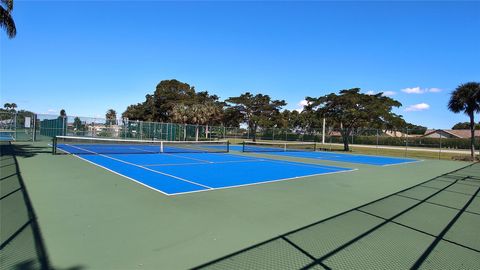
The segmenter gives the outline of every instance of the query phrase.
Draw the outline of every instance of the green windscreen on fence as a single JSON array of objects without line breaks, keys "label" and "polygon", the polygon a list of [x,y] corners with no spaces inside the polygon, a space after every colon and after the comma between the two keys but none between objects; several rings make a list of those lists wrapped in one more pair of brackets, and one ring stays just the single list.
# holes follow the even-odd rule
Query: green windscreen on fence
[{"label": "green windscreen on fence", "polygon": [[66,118],[60,117],[56,118],[58,119],[47,119],[40,121],[40,135],[52,137],[63,135],[66,135],[67,126],[65,122]]}]

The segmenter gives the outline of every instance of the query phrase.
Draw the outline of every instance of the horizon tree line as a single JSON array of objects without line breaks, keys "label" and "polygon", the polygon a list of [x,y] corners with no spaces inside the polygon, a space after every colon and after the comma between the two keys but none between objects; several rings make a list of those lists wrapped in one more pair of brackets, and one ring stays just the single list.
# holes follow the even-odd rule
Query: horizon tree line
[{"label": "horizon tree line", "polygon": [[[288,104],[283,100],[272,99],[269,95],[259,94],[253,94],[248,91],[237,96],[220,101],[218,95],[212,95],[207,91],[197,92],[193,86],[174,79],[161,81],[156,87],[153,94],[147,94],[144,102],[131,105],[122,113],[122,117],[134,120],[158,122],[172,122],[197,125],[219,125],[231,127],[238,127],[242,124],[246,125],[253,139],[256,140],[256,133],[259,129],[274,128],[281,128],[309,132],[322,127],[323,119],[327,119],[329,127],[336,128],[341,134],[345,151],[349,151],[349,137],[355,132],[362,129],[371,128],[387,131],[394,131],[405,128],[414,129],[419,134],[423,134],[427,128],[409,123],[404,120],[402,115],[395,114],[391,111],[402,106],[401,102],[380,93],[372,95],[361,93],[360,88],[342,89],[338,94],[334,93],[318,97],[305,97],[307,103],[301,111],[281,109]],[[474,134],[475,126],[474,115],[480,112],[480,82],[470,82],[459,86],[452,93],[448,108],[455,113],[463,112],[471,118],[468,126],[471,131],[471,154],[473,160],[475,143]]]}]

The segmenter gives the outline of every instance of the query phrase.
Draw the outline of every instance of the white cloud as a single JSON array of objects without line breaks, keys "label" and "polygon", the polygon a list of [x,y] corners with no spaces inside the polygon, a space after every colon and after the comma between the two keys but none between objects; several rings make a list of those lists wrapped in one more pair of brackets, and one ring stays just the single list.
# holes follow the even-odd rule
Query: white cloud
[{"label": "white cloud", "polygon": [[407,93],[408,94],[422,94],[423,92],[423,90],[419,87],[415,87],[411,88],[405,88],[400,91]]},{"label": "white cloud", "polygon": [[406,93],[409,94],[415,94],[432,93],[437,93],[443,91],[439,88],[420,88],[418,85],[417,87],[407,88],[401,89],[401,91]]},{"label": "white cloud", "polygon": [[305,100],[303,100],[299,102],[298,105],[303,107],[304,106],[308,105],[309,102]]},{"label": "white cloud", "polygon": [[307,105],[308,105],[308,101],[304,100],[300,100],[302,101],[298,102],[297,107],[299,108],[295,109],[295,110],[299,112],[302,112],[303,111],[303,107]]},{"label": "white cloud", "polygon": [[[383,96],[392,96],[396,94],[396,92],[392,91],[383,91]],[[374,95],[378,93],[372,90],[370,90],[365,93],[365,94],[370,95]]]},{"label": "white cloud", "polygon": [[396,95],[396,92],[392,91],[384,91],[383,94],[385,96],[391,96]]},{"label": "white cloud", "polygon": [[427,92],[437,93],[443,91],[439,88],[427,88]]},{"label": "white cloud", "polygon": [[420,104],[416,104],[408,106],[408,107],[404,110],[408,112],[415,111],[419,111],[428,110],[430,107],[430,105],[426,103],[418,103]]}]

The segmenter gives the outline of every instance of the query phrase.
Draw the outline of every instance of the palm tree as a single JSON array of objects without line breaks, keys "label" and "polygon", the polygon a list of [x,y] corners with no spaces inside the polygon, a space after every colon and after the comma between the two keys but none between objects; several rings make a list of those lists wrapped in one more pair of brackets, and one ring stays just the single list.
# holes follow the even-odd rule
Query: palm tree
[{"label": "palm tree", "polygon": [[199,137],[199,125],[203,125],[207,123],[208,121],[209,112],[208,109],[209,109],[207,105],[203,104],[194,104],[190,106],[189,110],[190,120],[191,124],[195,124],[196,125],[195,130],[195,140],[198,141]]},{"label": "palm tree", "polygon": [[116,117],[117,119],[116,111],[113,109],[109,109],[106,113],[105,117],[106,119],[106,125],[115,125],[116,123]]},{"label": "palm tree", "polygon": [[188,121],[189,117],[189,111],[187,106],[183,104],[176,104],[172,109],[171,116],[171,120],[175,123],[184,124],[185,126],[183,130],[183,140],[186,140],[186,125]]},{"label": "palm tree", "polygon": [[[180,104],[176,104],[173,108],[171,113],[173,122],[183,124],[190,124],[195,125],[195,140],[198,141],[199,137],[200,125],[206,125],[206,135],[208,135],[208,125],[216,121],[220,121],[221,114],[219,107],[212,104],[206,103],[200,104],[194,104],[190,105]],[[186,129],[184,129],[184,139],[186,139]]]},{"label": "palm tree", "polygon": [[15,112],[17,107],[17,104],[15,103],[5,103],[4,105],[4,109],[5,109],[11,112]]},{"label": "palm tree", "polygon": [[452,93],[448,105],[449,110],[455,113],[463,112],[469,116],[470,120],[469,124],[471,133],[471,154],[472,162],[475,158],[475,125],[474,114],[480,112],[480,82],[469,82],[459,85]]},{"label": "palm tree", "polygon": [[16,29],[14,21],[11,15],[11,13],[13,9],[13,0],[0,0],[0,28],[4,28],[6,30],[8,38],[12,38],[16,36]]}]

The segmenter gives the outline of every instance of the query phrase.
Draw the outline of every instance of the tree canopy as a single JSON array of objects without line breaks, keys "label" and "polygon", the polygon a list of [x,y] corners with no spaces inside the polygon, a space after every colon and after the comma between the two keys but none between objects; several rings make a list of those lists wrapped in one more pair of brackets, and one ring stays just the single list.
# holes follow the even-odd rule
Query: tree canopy
[{"label": "tree canopy", "polygon": [[117,114],[115,110],[114,109],[110,109],[106,112],[105,116],[106,120],[106,125],[112,125],[116,124]]},{"label": "tree canopy", "polygon": [[459,85],[452,93],[448,105],[449,110],[455,113],[464,113],[468,116],[470,120],[469,124],[469,128],[471,132],[471,159],[474,160],[475,156],[475,138],[474,134],[475,130],[475,121],[474,117],[476,113],[480,113],[480,82],[469,82]]},{"label": "tree canopy", "polygon": [[[470,129],[470,123],[468,122],[457,122],[452,128],[453,130]],[[476,130],[480,130],[480,122],[478,123],[476,123],[474,129]]]},{"label": "tree canopy", "polygon": [[401,103],[380,93],[373,95],[361,94],[359,88],[341,90],[339,94],[332,93],[318,98],[308,97],[306,99],[308,103],[307,108],[311,111],[319,118],[325,118],[329,119],[340,128],[340,132],[342,136],[345,151],[349,151],[349,145],[348,138],[355,129],[366,127],[375,128],[381,128],[388,129],[400,125],[404,125],[405,123],[401,116],[392,112],[393,107],[401,107]]},{"label": "tree canopy", "polygon": [[10,112],[15,112],[17,107],[17,104],[15,103],[5,103],[4,105],[4,109]]},{"label": "tree canopy", "polygon": [[85,127],[85,125],[81,120],[79,117],[75,117],[74,120],[73,125],[74,129],[76,132],[83,131],[84,131]]},{"label": "tree canopy", "polygon": [[416,125],[408,123],[405,126],[405,127],[407,130],[408,134],[422,135],[426,133],[427,127],[419,125]]},{"label": "tree canopy", "polygon": [[13,10],[14,4],[13,5],[13,0],[0,0],[0,28],[6,29],[5,30],[9,38],[14,38],[16,35],[16,26],[11,14]]},{"label": "tree canopy", "polygon": [[[174,119],[179,119],[181,110],[182,105],[185,110],[192,110],[194,105],[202,104],[211,108],[215,107],[217,111],[221,111],[223,108],[223,103],[218,101],[219,97],[215,95],[211,95],[206,91],[196,93],[195,88],[186,83],[181,82],[177,80],[164,80],[157,85],[153,94],[147,94],[144,102],[128,106],[122,117],[136,120],[162,122],[173,122]],[[213,120],[205,124],[219,124],[220,120]]]},{"label": "tree canopy", "polygon": [[348,150],[348,135],[362,128],[389,130],[393,131],[403,128],[408,128],[410,134],[423,134],[427,128],[407,123],[401,116],[392,112],[392,108],[401,106],[401,103],[380,93],[375,95],[361,94],[359,88],[348,89],[320,97],[307,97],[307,104],[300,110],[282,110],[287,105],[285,101],[272,98],[268,95],[246,92],[238,96],[230,97],[223,101],[216,95],[211,94],[207,91],[196,91],[195,87],[177,80],[164,80],[157,84],[155,91],[146,95],[143,102],[131,105],[122,113],[122,117],[134,120],[161,122],[169,122],[198,125],[222,125],[228,127],[239,127],[246,125],[251,135],[256,139],[256,132],[270,128],[288,129],[294,132],[314,133],[323,128],[323,119],[326,118],[326,123],[328,127],[340,129]]},{"label": "tree canopy", "polygon": [[226,100],[227,106],[242,115],[244,121],[248,126],[255,142],[256,138],[256,132],[258,127],[271,127],[275,126],[280,115],[280,109],[287,104],[284,100],[273,100],[267,95],[260,94],[254,95],[249,92],[247,92],[236,97],[231,97]]}]

